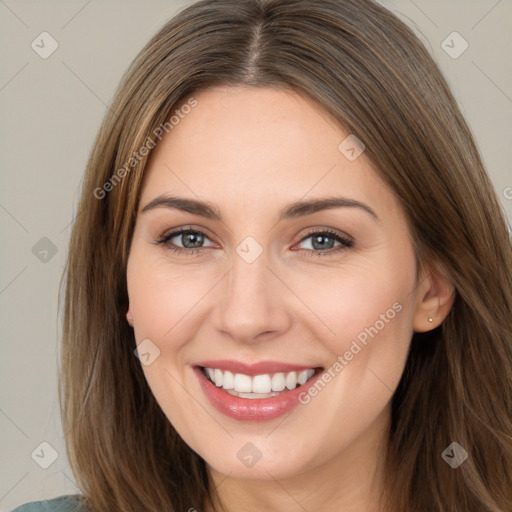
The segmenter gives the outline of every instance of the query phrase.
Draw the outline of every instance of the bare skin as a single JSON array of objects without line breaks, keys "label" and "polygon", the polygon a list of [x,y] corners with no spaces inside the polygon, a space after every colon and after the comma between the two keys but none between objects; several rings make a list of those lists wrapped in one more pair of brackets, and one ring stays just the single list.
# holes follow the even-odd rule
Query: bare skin
[{"label": "bare skin", "polygon": [[[127,277],[130,305],[126,318],[134,328],[137,343],[150,338],[161,354],[143,370],[158,403],[179,434],[206,461],[216,492],[228,510],[384,512],[378,496],[383,489],[380,450],[385,449],[392,395],[401,377],[413,331],[428,331],[441,323],[448,313],[453,299],[451,284],[437,272],[424,272],[417,281],[414,251],[403,211],[364,153],[352,162],[337,147],[349,134],[315,104],[295,93],[269,88],[220,87],[196,94],[197,104],[155,148],[146,172],[128,264]],[[320,392],[281,418],[262,422],[240,421],[215,410],[205,395],[192,368],[200,360],[231,359],[247,362],[270,360],[331,368],[341,355],[346,363]],[[214,203],[222,216],[222,221],[162,206],[142,211],[157,196],[171,195]],[[319,210],[308,215],[279,219],[280,211],[291,202],[339,196],[363,204]],[[255,240],[262,253],[249,264],[236,250],[248,235]],[[253,443],[262,457],[252,468],[244,465],[236,454],[247,443]],[[199,237],[199,251],[190,256],[190,237],[178,234],[161,244],[155,243],[179,228],[192,229]],[[355,355],[345,357],[362,332],[371,327],[377,331]],[[178,255],[170,246],[183,249]],[[313,244],[321,235],[323,244]]]}]

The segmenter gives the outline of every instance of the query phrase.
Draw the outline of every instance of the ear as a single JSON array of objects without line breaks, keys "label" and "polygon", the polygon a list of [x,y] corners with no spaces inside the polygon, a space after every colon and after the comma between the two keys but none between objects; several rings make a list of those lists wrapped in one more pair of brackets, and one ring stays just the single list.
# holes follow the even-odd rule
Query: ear
[{"label": "ear", "polygon": [[129,325],[133,327],[133,315],[132,315],[130,307],[129,307],[127,312],[126,315],[127,320],[129,324]]},{"label": "ear", "polygon": [[420,275],[417,291],[415,309],[413,319],[413,327],[415,332],[424,332],[429,331],[439,326],[449,314],[455,298],[455,290],[453,285],[446,275],[440,269],[432,265],[424,267]]}]

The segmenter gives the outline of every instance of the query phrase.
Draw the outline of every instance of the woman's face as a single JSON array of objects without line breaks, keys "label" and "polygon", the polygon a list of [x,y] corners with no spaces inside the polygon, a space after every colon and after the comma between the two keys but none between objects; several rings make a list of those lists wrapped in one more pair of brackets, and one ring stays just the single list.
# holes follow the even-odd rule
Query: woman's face
[{"label": "woman's face", "polygon": [[[413,330],[417,297],[415,256],[404,214],[392,193],[380,179],[357,141],[314,103],[294,93],[270,88],[219,87],[196,94],[194,107],[180,110],[179,120],[154,149],[143,184],[127,272],[130,307],[127,316],[134,329],[143,371],[158,403],[179,434],[216,471],[234,477],[254,479],[286,478],[325,466],[342,465],[377,449],[389,423],[390,399],[400,379]],[[327,199],[340,200],[329,208],[317,202]],[[218,385],[208,380],[206,366]]]}]

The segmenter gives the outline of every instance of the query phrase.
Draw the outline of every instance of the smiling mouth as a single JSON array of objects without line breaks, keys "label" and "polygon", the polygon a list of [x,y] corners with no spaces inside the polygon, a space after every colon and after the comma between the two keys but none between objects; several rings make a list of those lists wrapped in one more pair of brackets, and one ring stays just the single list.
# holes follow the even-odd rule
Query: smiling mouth
[{"label": "smiling mouth", "polygon": [[324,369],[320,368],[312,368],[299,371],[280,372],[261,374],[252,376],[241,373],[236,373],[218,368],[200,367],[205,377],[217,387],[221,389],[230,395],[241,398],[252,399],[261,399],[268,398],[282,394],[295,389],[305,384],[315,375]]}]

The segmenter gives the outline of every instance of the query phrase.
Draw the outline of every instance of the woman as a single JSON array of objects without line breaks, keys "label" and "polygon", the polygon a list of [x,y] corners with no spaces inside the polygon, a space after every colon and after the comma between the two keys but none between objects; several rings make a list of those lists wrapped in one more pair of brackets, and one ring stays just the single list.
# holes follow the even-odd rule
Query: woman
[{"label": "woman", "polygon": [[203,0],[188,7],[163,27],[137,57],[124,78],[91,152],[70,247],[66,284],[62,374],[62,409],[69,459],[82,494],[24,506],[20,510],[161,511],[299,510],[512,512],[512,251],[506,223],[468,128],[438,68],[413,33],[391,13],[371,0]]}]

